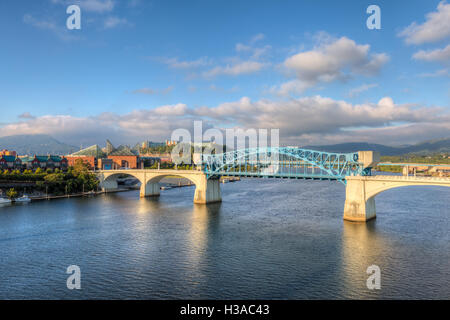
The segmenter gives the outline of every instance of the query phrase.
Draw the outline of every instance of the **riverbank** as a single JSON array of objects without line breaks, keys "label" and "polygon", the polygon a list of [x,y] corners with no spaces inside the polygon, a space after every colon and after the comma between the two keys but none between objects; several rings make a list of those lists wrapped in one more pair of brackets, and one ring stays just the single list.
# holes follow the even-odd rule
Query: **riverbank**
[{"label": "riverbank", "polygon": [[[37,195],[30,195],[28,196],[32,202],[48,200],[53,200],[71,198],[88,197],[92,197],[104,194],[110,193],[114,193],[125,192],[133,190],[139,190],[141,185],[133,185],[131,186],[125,186],[115,190],[106,192],[107,191],[94,191],[84,192],[62,195],[47,195],[43,194]],[[161,190],[167,190],[177,188],[190,187],[194,185],[190,180],[174,176],[164,178],[161,182]],[[220,179],[221,183],[228,183],[237,181],[241,181],[239,177],[221,177]]]}]

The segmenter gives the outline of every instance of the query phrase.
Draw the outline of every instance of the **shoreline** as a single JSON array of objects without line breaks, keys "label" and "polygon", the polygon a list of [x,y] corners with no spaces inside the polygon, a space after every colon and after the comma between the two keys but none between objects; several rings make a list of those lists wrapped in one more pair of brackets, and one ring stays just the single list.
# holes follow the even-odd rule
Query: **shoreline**
[{"label": "shoreline", "polygon": [[[104,194],[124,192],[140,190],[140,186],[131,186],[129,187],[119,188],[115,190],[107,191],[92,191],[88,192],[65,195],[51,195],[29,196],[31,202],[35,202],[39,201],[65,199],[69,198],[90,197],[98,196]],[[176,188],[189,187],[195,186],[195,184],[191,182],[187,183],[182,183],[182,180],[179,178],[168,178],[171,179],[178,180],[178,184],[174,183],[167,183],[159,188],[162,190],[168,190]],[[228,183],[238,181],[240,180],[240,178],[232,177],[221,177],[221,183]],[[28,202],[17,202],[13,201],[9,204],[13,204],[30,203]]]}]

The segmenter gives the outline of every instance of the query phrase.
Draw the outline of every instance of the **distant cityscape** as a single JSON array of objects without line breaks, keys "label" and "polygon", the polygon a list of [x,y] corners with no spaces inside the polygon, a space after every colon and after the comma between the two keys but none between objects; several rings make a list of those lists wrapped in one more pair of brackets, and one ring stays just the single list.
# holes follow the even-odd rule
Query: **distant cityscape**
[{"label": "distant cityscape", "polygon": [[[123,168],[132,169],[166,167],[174,166],[171,152],[178,141],[165,140],[163,143],[147,140],[131,146],[122,144],[116,147],[107,139],[103,148],[97,144],[74,151],[74,147],[64,144],[49,136],[41,135],[29,135],[27,136],[12,136],[0,138],[0,166],[1,170],[17,170],[21,171],[30,170],[34,171],[38,168],[45,170],[59,169],[64,171],[73,166],[79,160],[83,161],[87,166],[89,170],[111,170]],[[431,163],[450,164],[450,138],[432,141],[427,141],[415,145],[394,147],[367,143],[348,143],[324,146],[306,146],[306,148],[336,152],[352,152],[356,150],[373,150],[381,152],[383,162],[424,163]],[[382,170],[396,172],[399,168],[384,166]],[[427,167],[416,167],[417,171],[427,173]],[[439,168],[440,172],[449,168]],[[411,166],[408,170],[414,170]]]},{"label": "distant cityscape", "polygon": [[106,170],[122,168],[136,169],[154,165],[156,163],[167,163],[172,162],[170,151],[178,142],[167,140],[164,142],[158,142],[146,141],[138,144],[133,148],[123,145],[116,147],[107,139],[104,149],[97,145],[90,146],[68,155],[19,155],[17,151],[4,149],[0,151],[0,168],[12,170],[36,170],[37,168],[46,169],[57,169],[66,170],[69,166],[74,166],[77,160],[81,160],[88,165],[90,170],[102,169]]},{"label": "distant cityscape", "polygon": [[[126,145],[120,145],[116,147],[107,139],[106,144],[103,148],[96,144],[72,153],[65,155],[56,155],[52,154],[42,155],[20,155],[18,151],[4,149],[0,151],[0,169],[7,170],[35,170],[39,168],[46,170],[52,170],[56,169],[65,170],[73,166],[80,160],[87,165],[89,170],[111,170],[124,168],[129,169],[140,169],[152,167],[158,164],[163,166],[173,163],[171,151],[177,144],[177,141],[167,140],[163,142],[146,141],[136,144],[133,148]],[[204,146],[210,146],[214,144],[207,142],[201,144]]]}]

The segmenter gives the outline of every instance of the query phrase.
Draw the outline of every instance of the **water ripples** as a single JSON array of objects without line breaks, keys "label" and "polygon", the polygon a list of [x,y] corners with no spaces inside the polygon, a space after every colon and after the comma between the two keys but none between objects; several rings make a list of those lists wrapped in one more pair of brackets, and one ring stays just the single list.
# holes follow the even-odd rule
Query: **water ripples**
[{"label": "water ripples", "polygon": [[[192,204],[194,188],[180,188],[163,191],[160,199],[139,199],[137,191],[83,199],[68,199],[0,208],[0,299],[31,299],[234,299],[341,299],[450,298],[450,282],[449,189],[441,187],[409,187],[390,190],[376,197],[378,219],[365,224],[348,223],[342,220],[345,191],[344,185],[335,182],[319,181],[250,179],[222,185],[223,203],[206,206]],[[71,291],[66,288],[66,267],[73,264],[80,265],[82,276],[82,291]],[[379,265],[382,272],[382,289],[374,292],[366,288],[366,268],[372,264]]]}]

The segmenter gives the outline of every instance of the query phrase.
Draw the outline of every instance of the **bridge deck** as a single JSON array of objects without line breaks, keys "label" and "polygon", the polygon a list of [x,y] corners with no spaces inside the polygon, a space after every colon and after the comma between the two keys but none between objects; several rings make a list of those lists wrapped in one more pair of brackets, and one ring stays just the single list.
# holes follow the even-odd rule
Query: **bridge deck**
[{"label": "bridge deck", "polygon": [[112,173],[123,174],[144,173],[155,173],[166,174],[170,175],[171,174],[176,175],[177,173],[194,174],[204,174],[204,172],[200,170],[186,170],[166,169],[114,169],[110,170],[96,170],[95,173]]},{"label": "bridge deck", "polygon": [[420,167],[449,167],[450,165],[450,164],[438,164],[420,163],[395,163],[385,162],[383,163],[378,163],[377,166],[401,166]]},{"label": "bridge deck", "polygon": [[245,177],[260,178],[270,178],[287,179],[322,180],[341,180],[339,177],[335,176],[319,174],[302,174],[288,173],[290,174],[284,173],[272,173],[250,172],[215,172],[214,175],[231,176]]},{"label": "bridge deck", "polygon": [[360,179],[372,181],[401,182],[405,182],[432,183],[442,183],[446,184],[446,183],[450,184],[450,178],[444,177],[434,177],[412,176],[407,176],[385,175],[375,175],[373,176],[350,176],[345,179]]}]

